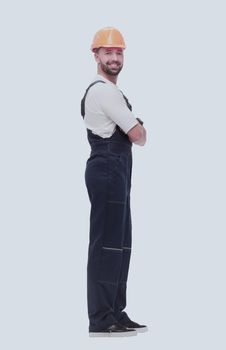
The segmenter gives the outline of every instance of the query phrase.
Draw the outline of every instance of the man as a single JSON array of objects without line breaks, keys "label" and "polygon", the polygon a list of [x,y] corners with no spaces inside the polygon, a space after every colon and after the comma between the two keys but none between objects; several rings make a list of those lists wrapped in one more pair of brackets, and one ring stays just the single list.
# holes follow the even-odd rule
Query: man
[{"label": "man", "polygon": [[85,179],[91,205],[89,246],[87,270],[87,289],[89,324],[89,336],[129,336],[146,331],[147,327],[132,321],[124,310],[126,306],[126,290],[131,251],[132,229],[130,206],[130,198],[132,163],[132,143],[142,146],[146,143],[146,132],[140,119],[134,117],[130,103],[116,85],[118,75],[123,66],[123,58],[125,43],[121,34],[116,28],[108,27],[100,30],[95,34],[91,48],[97,63],[97,75],[86,91],[81,103],[81,110],[87,130],[87,134],[91,149],[91,154],[86,164]]}]

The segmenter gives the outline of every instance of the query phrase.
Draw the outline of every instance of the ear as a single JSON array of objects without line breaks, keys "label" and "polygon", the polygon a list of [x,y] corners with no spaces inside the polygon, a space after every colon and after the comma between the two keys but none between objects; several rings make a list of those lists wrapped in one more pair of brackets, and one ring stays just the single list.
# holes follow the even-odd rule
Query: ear
[{"label": "ear", "polygon": [[94,57],[97,63],[101,62],[100,61],[98,53],[94,53]]}]

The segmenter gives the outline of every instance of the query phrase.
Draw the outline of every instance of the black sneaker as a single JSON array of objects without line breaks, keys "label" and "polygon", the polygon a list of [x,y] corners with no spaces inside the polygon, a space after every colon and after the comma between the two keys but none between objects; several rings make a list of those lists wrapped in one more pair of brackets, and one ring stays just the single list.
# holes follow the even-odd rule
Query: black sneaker
[{"label": "black sneaker", "polygon": [[115,323],[104,330],[93,332],[89,332],[89,336],[92,337],[124,337],[133,336],[137,335],[137,331],[131,328],[129,329],[123,325],[119,324],[120,323]]},{"label": "black sneaker", "polygon": [[126,328],[130,329],[134,329],[138,332],[140,333],[148,331],[148,327],[145,325],[141,325],[131,320],[127,320],[129,321],[124,321],[123,324]]}]

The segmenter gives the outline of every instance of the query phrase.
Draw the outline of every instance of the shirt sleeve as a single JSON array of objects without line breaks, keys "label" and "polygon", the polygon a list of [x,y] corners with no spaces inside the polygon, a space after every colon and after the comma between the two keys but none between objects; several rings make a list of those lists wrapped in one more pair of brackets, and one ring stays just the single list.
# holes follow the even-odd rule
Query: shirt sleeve
[{"label": "shirt sleeve", "polygon": [[132,112],[127,106],[126,102],[121,92],[121,91],[107,83],[105,84],[95,84],[99,85],[96,90],[95,97],[98,103],[104,114],[105,114],[113,121],[126,133],[132,128],[139,123]]}]

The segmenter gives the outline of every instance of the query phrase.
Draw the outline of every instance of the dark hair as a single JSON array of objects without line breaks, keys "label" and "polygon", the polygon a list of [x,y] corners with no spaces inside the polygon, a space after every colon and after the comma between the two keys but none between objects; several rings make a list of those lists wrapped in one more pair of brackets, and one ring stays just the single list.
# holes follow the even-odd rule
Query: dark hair
[{"label": "dark hair", "polygon": [[100,46],[99,48],[95,48],[94,51],[94,53],[98,53],[100,49]]}]

